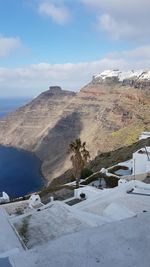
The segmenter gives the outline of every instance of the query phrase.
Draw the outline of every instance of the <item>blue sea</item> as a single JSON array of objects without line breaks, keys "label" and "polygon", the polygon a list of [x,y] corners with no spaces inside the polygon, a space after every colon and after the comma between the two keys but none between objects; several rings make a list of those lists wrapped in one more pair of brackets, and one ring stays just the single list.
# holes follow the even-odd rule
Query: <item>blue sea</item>
[{"label": "blue sea", "polygon": [[0,117],[3,117],[7,115],[8,113],[13,111],[19,107],[24,105],[30,101],[32,99],[26,98],[0,98]]},{"label": "blue sea", "polygon": [[[29,193],[35,192],[41,189],[44,185],[44,180],[41,174],[41,161],[32,153],[23,150],[19,150],[15,148],[2,146],[0,144],[0,192],[5,191],[12,198],[17,197],[24,196]],[[7,115],[8,113],[29,102],[29,99],[21,99],[0,99],[0,116],[1,118]]]}]

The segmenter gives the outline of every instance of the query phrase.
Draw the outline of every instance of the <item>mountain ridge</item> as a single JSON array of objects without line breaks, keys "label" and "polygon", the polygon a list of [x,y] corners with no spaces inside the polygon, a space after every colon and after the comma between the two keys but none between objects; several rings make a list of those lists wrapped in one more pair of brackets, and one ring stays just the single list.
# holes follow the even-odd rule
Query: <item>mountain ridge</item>
[{"label": "mountain ridge", "polygon": [[149,130],[150,120],[150,95],[149,84],[142,90],[135,86],[123,85],[119,81],[100,82],[98,77],[98,81],[93,80],[85,86],[77,93],[69,91],[63,90],[58,86],[52,86],[46,91],[42,93],[36,98],[26,105],[13,112],[6,117],[0,120],[0,143],[4,145],[9,145],[33,151],[43,162],[42,169],[45,178],[50,181],[57,177],[67,170],[70,166],[69,157],[67,153],[68,147],[70,142],[79,137],[83,140],[87,142],[88,148],[91,153],[91,158],[95,157],[99,151],[104,152],[111,151],[125,145],[129,145],[136,141],[140,133],[145,130]]}]

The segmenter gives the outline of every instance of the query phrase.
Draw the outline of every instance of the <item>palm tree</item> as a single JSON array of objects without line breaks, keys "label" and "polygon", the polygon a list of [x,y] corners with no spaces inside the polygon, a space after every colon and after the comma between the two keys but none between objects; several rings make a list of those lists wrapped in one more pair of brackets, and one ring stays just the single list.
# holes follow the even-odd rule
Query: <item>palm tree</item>
[{"label": "palm tree", "polygon": [[90,158],[90,154],[88,150],[86,148],[86,142],[84,142],[82,143],[80,138],[79,138],[74,141],[70,143],[69,148],[69,152],[71,155],[70,159],[72,163],[73,171],[74,176],[76,180],[76,188],[79,188],[80,181],[81,175],[81,173],[83,169],[87,163],[89,158]]}]

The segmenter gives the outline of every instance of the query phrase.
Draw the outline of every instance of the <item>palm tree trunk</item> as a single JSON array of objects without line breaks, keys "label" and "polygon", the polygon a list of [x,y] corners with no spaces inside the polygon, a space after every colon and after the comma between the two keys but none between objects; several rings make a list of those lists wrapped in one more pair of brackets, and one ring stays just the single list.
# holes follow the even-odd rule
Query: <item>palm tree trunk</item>
[{"label": "palm tree trunk", "polygon": [[80,185],[80,178],[78,176],[76,179],[76,189],[78,189]]}]

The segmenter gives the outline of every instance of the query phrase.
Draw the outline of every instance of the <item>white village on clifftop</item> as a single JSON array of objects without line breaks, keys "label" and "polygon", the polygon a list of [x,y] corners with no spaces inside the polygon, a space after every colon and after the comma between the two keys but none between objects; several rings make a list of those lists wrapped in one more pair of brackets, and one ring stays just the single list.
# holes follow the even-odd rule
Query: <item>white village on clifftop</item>
[{"label": "white village on clifftop", "polygon": [[[41,199],[38,194],[31,195],[29,199],[9,202],[9,196],[4,191],[0,195],[0,267],[71,267],[78,267],[82,266],[93,267],[99,266],[108,267],[112,266],[119,267],[150,267],[150,255],[149,251],[150,245],[150,184],[147,182],[150,177],[150,147],[146,146],[133,153],[132,159],[118,164],[119,168],[112,174],[112,169],[117,166],[111,166],[107,169],[102,168],[99,172],[101,175],[114,176],[118,181],[118,186],[111,188],[106,188],[104,179],[100,178],[90,184],[74,190],[74,197],[61,201],[55,200],[51,196],[48,203],[42,203]],[[150,137],[150,132],[143,132],[139,139],[144,139]]]}]

